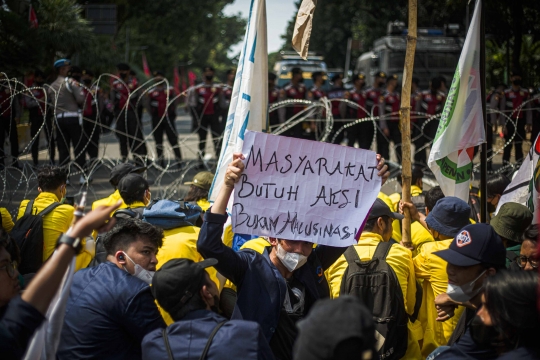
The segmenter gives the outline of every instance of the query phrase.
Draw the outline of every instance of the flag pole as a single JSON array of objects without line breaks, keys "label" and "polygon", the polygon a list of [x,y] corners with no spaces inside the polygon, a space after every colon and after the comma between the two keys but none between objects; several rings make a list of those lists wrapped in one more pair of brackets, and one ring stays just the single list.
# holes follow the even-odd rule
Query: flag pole
[{"label": "flag pole", "polygon": [[[402,199],[406,202],[411,202],[411,181],[412,175],[411,152],[410,117],[411,105],[410,98],[411,94],[412,78],[417,37],[417,0],[409,0],[408,5],[408,24],[407,43],[403,76],[403,81],[400,112],[400,124],[402,139]],[[402,244],[407,247],[412,247],[411,236],[411,218],[408,209],[404,207],[404,213],[405,217],[402,221]]]},{"label": "flag pole", "polygon": [[[481,77],[480,81],[481,87],[482,111],[486,137],[488,136],[492,136],[492,130],[488,128],[486,106],[486,71],[485,64],[486,60],[485,53],[485,2],[482,2],[481,6],[480,35],[480,73]],[[481,161],[480,170],[481,174],[480,185],[480,196],[481,208],[480,219],[482,223],[487,223],[487,141],[483,142],[481,145]]]}]

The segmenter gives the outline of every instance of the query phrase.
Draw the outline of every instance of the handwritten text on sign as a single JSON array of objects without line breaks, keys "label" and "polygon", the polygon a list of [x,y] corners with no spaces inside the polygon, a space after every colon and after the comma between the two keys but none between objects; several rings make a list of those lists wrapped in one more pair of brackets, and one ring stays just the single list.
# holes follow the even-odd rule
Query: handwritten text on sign
[{"label": "handwritten text on sign", "polygon": [[377,196],[381,186],[381,178],[378,176],[376,154],[370,151],[307,140],[303,140],[248,131],[245,135],[243,149],[245,169],[240,180],[235,186],[235,193],[232,215],[233,229],[235,233],[268,236],[292,240],[306,240],[317,243],[334,246],[347,246],[356,243],[355,236]]}]

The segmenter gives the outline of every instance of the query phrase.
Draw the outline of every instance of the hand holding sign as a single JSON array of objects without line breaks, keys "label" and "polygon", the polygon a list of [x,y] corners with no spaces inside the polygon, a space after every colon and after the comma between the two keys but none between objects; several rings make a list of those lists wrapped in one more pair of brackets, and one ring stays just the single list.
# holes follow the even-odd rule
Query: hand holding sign
[{"label": "hand holding sign", "polygon": [[[355,237],[381,187],[381,174],[384,180],[388,177],[387,167],[379,156],[370,151],[336,145],[252,132],[247,132],[244,141],[244,161],[245,169],[235,187],[235,199],[232,208],[233,228],[236,233],[270,236],[292,240],[306,240],[316,243],[337,246],[347,246],[356,243]],[[226,181],[228,186],[237,180],[240,169],[235,159],[227,171]]]}]

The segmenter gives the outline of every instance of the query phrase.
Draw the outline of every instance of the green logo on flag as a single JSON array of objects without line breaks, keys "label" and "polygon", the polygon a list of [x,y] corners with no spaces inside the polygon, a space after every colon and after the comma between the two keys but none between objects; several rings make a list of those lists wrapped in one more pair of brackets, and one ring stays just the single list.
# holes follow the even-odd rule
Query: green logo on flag
[{"label": "green logo on flag", "polygon": [[459,92],[460,80],[460,73],[459,66],[456,70],[448,95],[443,111],[442,111],[438,128],[434,142],[437,141],[442,134],[447,128],[451,122],[456,105]]},{"label": "green logo on flag", "polygon": [[456,163],[452,161],[447,157],[441,158],[443,159],[436,160],[437,165],[439,166],[442,174],[446,177],[454,181],[458,184],[466,182],[470,180],[472,172],[473,165],[472,161],[467,164],[463,166],[458,168]]}]

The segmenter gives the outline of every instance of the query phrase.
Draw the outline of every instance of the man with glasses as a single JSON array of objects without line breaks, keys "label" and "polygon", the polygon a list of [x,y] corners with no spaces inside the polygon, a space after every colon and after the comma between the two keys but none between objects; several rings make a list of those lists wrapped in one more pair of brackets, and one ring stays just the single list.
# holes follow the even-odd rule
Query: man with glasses
[{"label": "man with glasses", "polygon": [[[534,224],[529,226],[525,231],[522,237],[523,241],[519,249],[519,254],[511,253],[515,255],[514,261],[508,264],[508,269],[512,271],[519,271],[523,270],[527,271],[536,270],[538,267],[537,251],[538,243],[538,224]],[[511,255],[507,249],[507,258]]]}]

